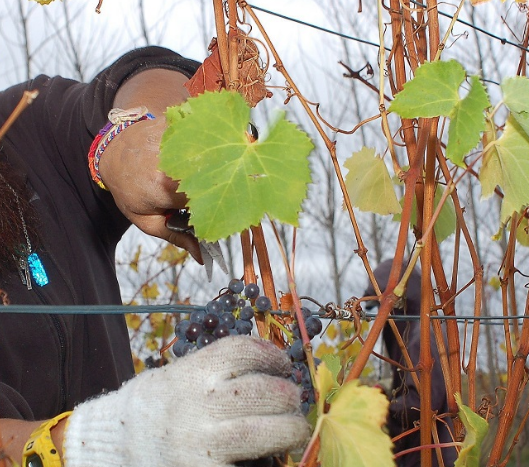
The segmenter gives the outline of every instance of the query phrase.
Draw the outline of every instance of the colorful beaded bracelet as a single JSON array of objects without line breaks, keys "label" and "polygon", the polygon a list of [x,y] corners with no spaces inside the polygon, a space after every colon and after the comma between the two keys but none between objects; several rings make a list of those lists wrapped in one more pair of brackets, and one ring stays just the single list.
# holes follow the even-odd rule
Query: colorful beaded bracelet
[{"label": "colorful beaded bracelet", "polygon": [[125,110],[117,108],[111,110],[108,115],[109,121],[98,133],[90,147],[88,155],[88,163],[91,176],[93,180],[103,189],[107,190],[101,178],[99,171],[99,164],[101,156],[111,141],[123,130],[137,122],[145,120],[151,120],[155,118],[152,114],[148,113],[147,107],[142,107]]}]

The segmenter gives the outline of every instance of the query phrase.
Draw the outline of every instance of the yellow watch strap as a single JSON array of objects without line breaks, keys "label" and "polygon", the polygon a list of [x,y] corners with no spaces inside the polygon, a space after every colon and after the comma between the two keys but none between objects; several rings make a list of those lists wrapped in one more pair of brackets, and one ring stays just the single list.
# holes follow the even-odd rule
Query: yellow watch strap
[{"label": "yellow watch strap", "polygon": [[52,467],[62,467],[60,454],[55,446],[51,437],[51,429],[57,425],[61,420],[69,416],[73,412],[69,411],[62,413],[51,419],[46,421],[33,431],[25,445],[23,450],[22,461],[22,467]]}]

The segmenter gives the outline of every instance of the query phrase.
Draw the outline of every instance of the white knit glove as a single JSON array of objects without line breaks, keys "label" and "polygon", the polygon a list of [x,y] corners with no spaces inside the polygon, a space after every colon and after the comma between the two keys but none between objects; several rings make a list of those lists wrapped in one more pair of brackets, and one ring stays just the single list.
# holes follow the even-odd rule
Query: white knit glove
[{"label": "white knit glove", "polygon": [[308,440],[309,428],[299,409],[300,395],[297,387],[285,378],[290,372],[290,362],[285,353],[266,341],[245,336],[234,336],[223,338],[204,348],[161,368],[145,371],[122,386],[119,390],[81,404],[72,412],[65,432],[64,455],[66,467],[108,467],[112,466],[135,467],[211,467],[230,466],[237,461],[268,456],[301,447]]}]

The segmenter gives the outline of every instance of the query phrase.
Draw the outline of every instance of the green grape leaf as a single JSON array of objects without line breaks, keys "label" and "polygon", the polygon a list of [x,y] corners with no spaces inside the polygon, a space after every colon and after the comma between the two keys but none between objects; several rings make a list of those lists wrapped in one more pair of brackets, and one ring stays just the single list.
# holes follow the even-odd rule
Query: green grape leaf
[{"label": "green grape leaf", "polygon": [[468,407],[463,405],[460,394],[456,393],[455,396],[459,410],[458,414],[460,419],[465,427],[466,431],[465,439],[456,461],[453,467],[478,467],[480,457],[481,445],[488,430],[488,422],[474,412]]},{"label": "green grape leaf", "polygon": [[386,421],[389,402],[379,389],[359,385],[358,381],[351,381],[341,386],[332,399],[328,412],[321,415],[318,421],[320,429],[320,449],[318,459],[323,467],[389,467],[395,465],[393,458],[391,439],[382,428]]},{"label": "green grape leaf", "polygon": [[397,213],[401,212],[401,207],[398,202],[388,170],[382,158],[376,156],[374,148],[369,148],[363,147],[360,151],[353,153],[353,155],[345,161],[344,167],[348,169],[348,174],[346,175],[345,182],[352,205],[358,207],[360,210],[372,212],[383,215]]},{"label": "green grape leaf", "polygon": [[453,109],[460,99],[458,91],[461,84],[465,78],[465,70],[456,60],[428,62],[421,65],[416,71],[415,77],[404,85],[403,90],[396,95],[389,108],[393,112],[404,118],[449,116]]},{"label": "green grape leaf", "polygon": [[159,168],[172,178],[180,181],[179,190],[186,193],[191,214],[190,222],[198,239],[213,242],[259,224],[265,214],[281,222],[297,225],[302,202],[306,196],[308,184],[311,180],[308,158],[313,146],[308,136],[291,122],[286,121],[282,112],[271,126],[266,139],[251,143],[248,139],[246,132],[250,118],[250,108],[237,92],[222,91],[205,93],[190,99],[183,105],[168,109],[167,114],[169,126],[162,139]]},{"label": "green grape leaf", "polygon": [[497,155],[487,155],[488,159],[484,159],[484,169],[482,168],[480,175],[481,182],[489,189],[493,186],[500,186],[504,195],[501,210],[501,222],[505,223],[513,212],[518,212],[529,203],[529,136],[511,115],[506,122],[503,134],[495,143]]},{"label": "green grape leaf", "polygon": [[[449,196],[442,207],[434,227],[434,231],[436,236],[436,240],[439,244],[455,232],[456,222],[456,217],[455,210],[452,199]],[[410,225],[413,226],[417,223],[417,206],[416,199],[414,196],[410,221]],[[434,209],[436,209],[444,193],[444,189],[438,185],[434,197]],[[396,214],[393,218],[394,221],[399,222],[401,218],[401,214]],[[402,198],[400,202],[402,204],[404,200]]]},{"label": "green grape leaf", "polygon": [[468,95],[457,103],[450,114],[451,121],[449,128],[446,155],[453,163],[460,166],[464,166],[463,158],[474,148],[479,144],[481,132],[485,130],[485,118],[483,110],[491,105],[485,89],[478,76],[470,76],[471,87]]}]

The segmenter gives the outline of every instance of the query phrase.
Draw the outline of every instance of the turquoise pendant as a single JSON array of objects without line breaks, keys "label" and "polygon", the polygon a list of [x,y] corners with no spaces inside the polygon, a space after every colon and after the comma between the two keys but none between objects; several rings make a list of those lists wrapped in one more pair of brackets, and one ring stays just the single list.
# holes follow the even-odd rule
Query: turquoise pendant
[{"label": "turquoise pendant", "polygon": [[42,287],[48,284],[49,280],[47,274],[40,258],[35,251],[28,256],[27,261],[30,273],[33,280],[38,286]]}]

